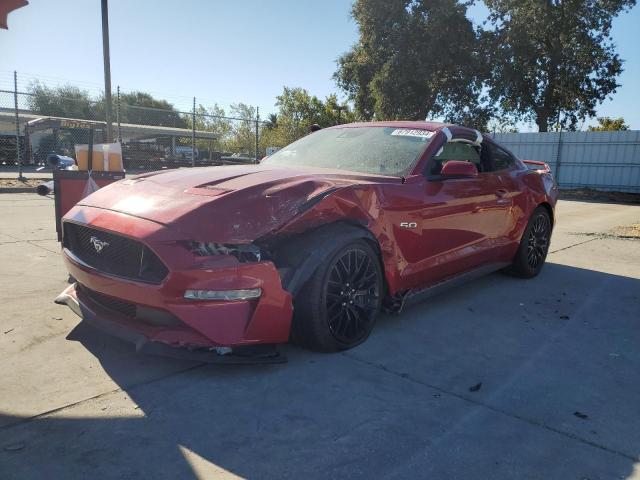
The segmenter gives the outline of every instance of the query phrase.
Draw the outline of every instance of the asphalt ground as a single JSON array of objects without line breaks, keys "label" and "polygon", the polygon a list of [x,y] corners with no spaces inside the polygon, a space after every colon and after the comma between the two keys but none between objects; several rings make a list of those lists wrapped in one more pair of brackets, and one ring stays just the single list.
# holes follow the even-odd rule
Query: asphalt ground
[{"label": "asphalt ground", "polygon": [[526,281],[494,273],[396,315],[382,315],[371,338],[358,348],[339,354],[318,354],[286,345],[287,364],[264,366],[213,366],[135,354],[132,346],[88,328],[68,309],[52,302],[67,283],[55,236],[52,199],[31,194],[2,194],[0,204],[0,479],[81,478],[374,478],[611,479],[640,478],[640,240],[620,237],[613,228],[640,222],[640,206],[560,200],[550,255],[540,277]]}]

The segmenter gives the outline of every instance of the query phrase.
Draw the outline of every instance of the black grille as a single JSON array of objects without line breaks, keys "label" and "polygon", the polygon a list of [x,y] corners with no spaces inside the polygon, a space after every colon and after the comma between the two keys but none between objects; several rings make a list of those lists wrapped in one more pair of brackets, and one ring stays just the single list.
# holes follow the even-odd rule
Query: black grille
[{"label": "black grille", "polygon": [[150,283],[161,283],[168,273],[167,268],[151,250],[142,243],[117,234],[69,222],[64,222],[64,246],[84,263],[99,271],[117,276]]},{"label": "black grille", "polygon": [[83,286],[79,285],[80,291],[101,307],[117,312],[130,318],[135,318],[137,314],[137,308],[135,304],[107,296],[89,289]]}]

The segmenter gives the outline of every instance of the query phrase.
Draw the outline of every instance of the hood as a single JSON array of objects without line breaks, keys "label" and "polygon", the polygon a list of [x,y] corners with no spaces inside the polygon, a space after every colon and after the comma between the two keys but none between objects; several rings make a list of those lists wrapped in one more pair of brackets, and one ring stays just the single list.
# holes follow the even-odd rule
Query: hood
[{"label": "hood", "polygon": [[[245,243],[275,231],[295,217],[309,200],[328,194],[334,190],[357,184],[370,183],[373,179],[329,170],[315,171],[256,165],[229,166],[180,169],[146,174],[114,183],[97,191],[79,202],[80,205],[106,209],[142,218],[168,226],[188,239],[224,243]],[[388,177],[379,177],[378,181],[383,180],[389,181]]]}]

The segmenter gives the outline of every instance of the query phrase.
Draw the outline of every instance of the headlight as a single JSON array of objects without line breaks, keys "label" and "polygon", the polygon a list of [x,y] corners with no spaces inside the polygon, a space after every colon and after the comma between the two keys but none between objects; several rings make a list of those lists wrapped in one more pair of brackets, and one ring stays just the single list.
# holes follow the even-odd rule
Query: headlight
[{"label": "headlight", "polygon": [[252,299],[260,297],[262,292],[260,288],[254,289],[226,290],[223,291],[207,290],[186,290],[184,294],[184,299],[197,300],[243,300]]},{"label": "headlight", "polygon": [[188,243],[188,247],[192,253],[198,256],[234,255],[239,261],[244,263],[249,262],[259,262],[261,259],[261,253],[259,247],[252,244],[231,245],[208,242],[202,242],[192,241]]}]

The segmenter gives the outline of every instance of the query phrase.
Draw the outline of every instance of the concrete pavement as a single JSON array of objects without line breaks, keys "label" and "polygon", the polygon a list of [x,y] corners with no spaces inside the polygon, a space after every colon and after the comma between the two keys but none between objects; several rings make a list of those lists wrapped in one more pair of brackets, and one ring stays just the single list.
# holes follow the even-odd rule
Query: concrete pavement
[{"label": "concrete pavement", "polygon": [[51,302],[66,284],[53,225],[53,201],[30,194],[13,194],[0,196],[0,300],[4,303],[0,321],[0,479],[57,478],[206,478],[232,476],[255,478],[590,478],[640,478],[640,349],[640,241],[605,236],[613,227],[640,222],[640,206],[563,201],[558,205],[558,221],[547,265],[539,277],[528,281],[495,274],[466,285],[395,316],[382,316],[371,338],[360,347],[341,354],[319,354],[285,346],[290,363],[276,366],[220,367],[135,355],[132,347],[80,324],[70,311]]}]

